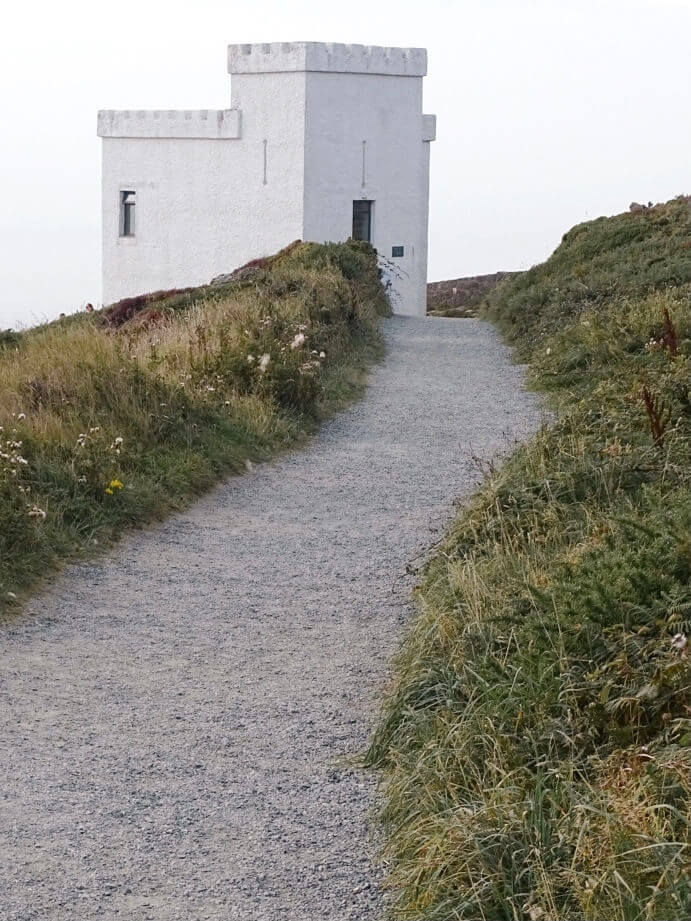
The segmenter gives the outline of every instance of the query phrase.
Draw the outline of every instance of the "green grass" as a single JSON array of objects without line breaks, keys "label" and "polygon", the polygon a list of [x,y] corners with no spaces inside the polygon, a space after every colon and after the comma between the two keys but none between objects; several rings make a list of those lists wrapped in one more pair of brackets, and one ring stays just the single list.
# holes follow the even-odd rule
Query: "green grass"
[{"label": "green grass", "polygon": [[301,244],[252,271],[244,281],[170,294],[116,328],[106,322],[112,311],[71,317],[21,333],[0,335],[0,611],[18,605],[26,591],[66,561],[91,554],[119,537],[125,529],[144,524],[181,507],[227,473],[244,471],[247,461],[263,460],[303,440],[321,420],[359,394],[367,367],[383,352],[377,318],[390,310],[379,279],[375,252],[367,244],[350,243],[329,245]]},{"label": "green grass", "polygon": [[621,215],[573,228],[548,262],[504,284],[490,296],[489,314],[529,364],[533,384],[544,391],[555,419],[489,475],[475,499],[461,512],[429,566],[416,593],[419,614],[396,661],[394,682],[367,760],[383,770],[384,814],[397,918],[482,921],[680,921],[691,916],[691,653],[685,645],[691,624],[691,207],[681,198],[643,213]]}]

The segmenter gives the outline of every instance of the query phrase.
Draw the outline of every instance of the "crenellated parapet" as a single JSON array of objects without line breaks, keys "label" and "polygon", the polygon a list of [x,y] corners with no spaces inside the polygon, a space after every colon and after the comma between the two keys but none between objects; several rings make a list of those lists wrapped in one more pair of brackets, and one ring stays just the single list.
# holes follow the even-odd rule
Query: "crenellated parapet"
[{"label": "crenellated parapet", "polygon": [[237,139],[241,137],[241,112],[237,109],[225,110],[103,110],[98,112],[97,125],[97,133],[99,137],[122,138],[191,138],[214,139]]},{"label": "crenellated parapet", "polygon": [[427,54],[425,49],[386,47],[351,44],[304,42],[258,44],[237,44],[228,46],[228,70],[230,74],[274,73],[287,72],[321,72],[377,74],[395,76],[423,77],[427,71]]}]

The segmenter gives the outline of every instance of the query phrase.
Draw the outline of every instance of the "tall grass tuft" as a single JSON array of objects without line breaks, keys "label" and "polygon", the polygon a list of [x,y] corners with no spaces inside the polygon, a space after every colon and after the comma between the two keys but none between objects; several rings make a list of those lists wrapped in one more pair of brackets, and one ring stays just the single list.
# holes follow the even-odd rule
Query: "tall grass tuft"
[{"label": "tall grass tuft", "polygon": [[377,318],[389,311],[373,249],[364,243],[300,244],[256,266],[237,281],[220,286],[161,293],[114,306],[103,312],[67,318],[29,331],[0,336],[0,609],[17,603],[23,591],[67,559],[84,555],[118,537],[125,528],[142,524],[184,504],[229,471],[243,470],[247,461],[265,458],[291,445],[314,429],[319,420],[357,393],[366,365],[382,351]]},{"label": "tall grass tuft", "polygon": [[490,298],[489,313],[530,363],[533,383],[547,393],[556,418],[494,472],[457,519],[417,588],[418,616],[396,661],[394,682],[367,757],[383,771],[386,828],[398,917],[442,921],[680,921],[691,917],[691,413],[691,213],[688,200],[679,199],[660,207],[585,224],[571,231],[550,261],[502,285]]}]

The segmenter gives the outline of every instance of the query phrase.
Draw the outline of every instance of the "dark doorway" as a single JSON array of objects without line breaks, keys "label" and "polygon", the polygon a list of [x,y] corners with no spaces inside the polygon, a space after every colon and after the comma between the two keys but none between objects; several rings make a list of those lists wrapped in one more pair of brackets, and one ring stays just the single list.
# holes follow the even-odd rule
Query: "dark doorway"
[{"label": "dark doorway", "polygon": [[373,201],[367,200],[353,200],[353,212],[352,235],[353,239],[371,242],[372,220],[372,211]]}]

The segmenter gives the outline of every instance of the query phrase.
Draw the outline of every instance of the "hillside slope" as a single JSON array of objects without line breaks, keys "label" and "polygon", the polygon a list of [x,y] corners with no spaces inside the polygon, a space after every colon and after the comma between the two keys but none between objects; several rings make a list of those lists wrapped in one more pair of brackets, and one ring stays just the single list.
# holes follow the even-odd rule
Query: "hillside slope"
[{"label": "hillside slope", "polygon": [[487,311],[530,363],[533,383],[547,392],[556,420],[489,474],[480,493],[460,515],[425,573],[417,593],[420,614],[396,663],[396,679],[368,757],[385,771],[385,821],[401,918],[485,921],[681,921],[691,916],[691,432],[691,206],[683,197],[663,205],[574,227],[548,262],[499,286]]},{"label": "hillside slope", "polygon": [[691,196],[681,196],[671,201],[651,208],[643,208],[577,225],[564,235],[561,244],[546,262],[516,276],[490,299],[492,304],[488,313],[523,350],[536,336],[551,332],[589,308],[611,309],[612,301],[623,297],[640,298],[650,293],[671,288],[681,288],[683,294],[691,280]]},{"label": "hillside slope", "polygon": [[92,552],[130,527],[164,515],[214,483],[222,474],[278,452],[308,434],[321,418],[358,392],[364,367],[381,349],[377,317],[390,311],[378,271],[375,251],[368,244],[296,244],[269,260],[257,260],[223,284],[130,298],[100,312],[71,317],[20,334],[6,333],[0,340],[0,606],[14,605],[22,591],[66,559]]},{"label": "hillside slope", "polygon": [[487,275],[472,276],[449,280],[427,283],[427,313],[431,315],[457,317],[476,316],[479,307],[486,296],[502,281],[517,273],[498,272]]}]

